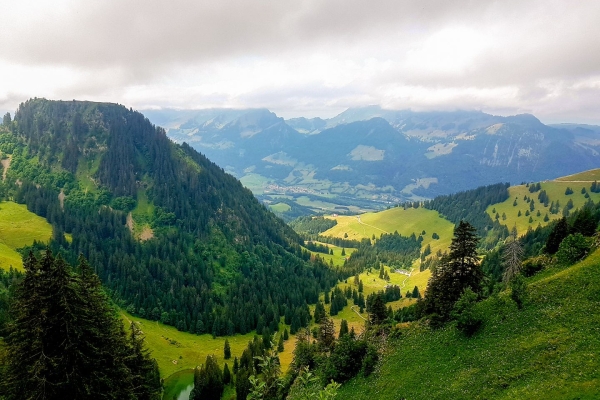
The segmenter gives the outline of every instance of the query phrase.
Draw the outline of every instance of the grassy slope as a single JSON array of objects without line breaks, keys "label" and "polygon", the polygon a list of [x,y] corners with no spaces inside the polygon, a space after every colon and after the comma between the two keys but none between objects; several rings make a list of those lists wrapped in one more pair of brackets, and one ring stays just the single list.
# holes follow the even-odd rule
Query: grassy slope
[{"label": "grassy slope", "polygon": [[[559,200],[561,207],[559,214],[550,214],[548,207],[544,207],[539,201],[537,197],[540,192],[530,193],[527,187],[523,185],[510,187],[509,190],[510,196],[506,201],[489,206],[486,210],[493,220],[496,215],[491,211],[495,210],[501,217],[504,212],[507,216],[506,220],[500,219],[500,222],[506,225],[509,229],[516,225],[519,234],[525,233],[529,226],[536,227],[540,224],[543,226],[547,223],[542,220],[547,213],[551,221],[562,217],[562,209],[567,203],[571,199],[574,205],[574,209],[580,208],[587,200],[581,192],[581,188],[585,187],[591,199],[596,203],[600,200],[600,193],[592,193],[589,191],[591,183],[595,180],[593,177],[600,174],[600,170],[592,170],[580,174],[541,183],[541,188],[547,192],[550,202]],[[535,201],[535,209],[531,214],[533,222],[529,223],[529,216],[525,216],[525,211],[529,209],[529,204],[523,200],[524,196],[532,197]],[[570,195],[565,195],[565,191],[568,186],[575,192]],[[513,206],[514,199],[517,198],[517,205]],[[541,215],[537,217],[537,210],[541,210]],[[518,217],[519,209],[522,215]]]},{"label": "grassy slope", "polygon": [[34,214],[28,211],[26,206],[12,202],[0,202],[0,268],[7,269],[12,266],[18,269],[22,269],[22,262],[21,255],[15,250],[24,246],[32,244],[34,240],[45,242],[49,240],[52,235],[52,227],[45,219]]},{"label": "grassy slope", "polygon": [[[418,236],[424,229],[426,233],[422,245],[424,249],[430,243],[433,254],[439,249],[444,250],[449,246],[453,233],[454,224],[439,216],[438,212],[422,208],[415,209],[411,208],[405,210],[399,207],[395,207],[387,210],[375,213],[371,212],[360,215],[360,222],[357,216],[326,217],[337,220],[337,225],[321,234],[323,235],[343,238],[346,233],[350,239],[372,238],[373,234],[377,238],[384,233],[392,233],[397,230],[401,235],[409,236],[413,233]],[[440,236],[439,240],[431,239],[434,232]]]},{"label": "grassy slope", "polygon": [[529,280],[530,298],[522,311],[518,311],[505,293],[480,303],[480,309],[485,315],[483,328],[471,339],[462,336],[452,326],[433,332],[423,325],[415,324],[407,328],[400,339],[391,342],[390,351],[377,372],[369,378],[357,378],[341,388],[340,397],[356,399],[539,399],[597,399],[600,392],[600,316],[598,309],[600,301],[600,249],[582,262],[569,268],[546,271]]},{"label": "grassy slope", "polygon": [[[381,212],[360,214],[360,222],[357,216],[348,216],[326,217],[337,220],[337,225],[321,234],[323,235],[343,238],[347,234],[349,239],[357,239],[377,237],[384,233],[392,233],[397,230],[402,235],[409,236],[413,233],[418,236],[424,229],[426,231],[422,246],[423,250],[429,243],[434,254],[438,250],[445,251],[450,244],[453,234],[454,225],[440,216],[438,212],[422,208],[416,209],[412,208],[406,209],[396,207]],[[412,290],[415,286],[419,287],[420,292],[424,293],[430,274],[428,270],[419,273],[417,261],[410,277],[390,271],[390,283],[378,278],[378,270],[371,273],[365,271],[359,275],[364,285],[365,296],[376,291],[383,290],[387,284],[400,285],[404,297],[407,290]],[[333,320],[347,319],[349,323],[362,321],[354,311],[347,307]],[[411,304],[412,300],[404,298],[397,302],[389,303],[394,309]],[[440,236],[440,240],[435,240],[431,237],[434,232]],[[347,285],[343,283],[339,285],[343,288]],[[353,279],[349,279],[350,285]]]},{"label": "grassy slope", "polygon": [[315,252],[311,252],[312,254],[317,255],[329,264],[332,258],[333,260],[334,266],[343,266],[345,261],[356,249],[354,248],[345,248],[344,251],[345,255],[343,256],[341,255],[343,248],[327,243],[315,242],[327,246],[331,250],[333,250],[333,255]]},{"label": "grassy slope", "polygon": [[[210,334],[198,335],[178,331],[173,327],[167,326],[155,321],[151,321],[132,316],[123,312],[123,318],[127,323],[132,320],[138,322],[146,338],[146,342],[153,356],[157,360],[161,372],[161,376],[166,377],[178,371],[190,369],[204,363],[207,355],[215,354],[221,367],[224,363],[223,352],[225,337],[218,337],[214,340]],[[244,335],[236,335],[228,338],[231,349],[232,359],[226,361],[232,369],[234,356],[240,357],[247,344],[254,338],[254,332]],[[285,351],[279,355],[283,370],[288,367],[292,359],[292,353],[295,341],[292,336],[284,345]],[[176,343],[171,343],[172,339]]]}]

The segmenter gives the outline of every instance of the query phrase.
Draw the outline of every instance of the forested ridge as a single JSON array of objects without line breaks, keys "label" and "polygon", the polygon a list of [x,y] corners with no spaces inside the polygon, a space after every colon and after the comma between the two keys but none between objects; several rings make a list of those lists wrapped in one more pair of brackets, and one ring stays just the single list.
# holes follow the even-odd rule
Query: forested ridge
[{"label": "forested ridge", "polygon": [[[54,231],[50,247],[73,264],[80,253],[88,259],[115,300],[133,314],[172,325],[189,332],[222,335],[238,332],[245,333],[261,325],[276,329],[279,316],[305,313],[306,305],[316,302],[319,293],[332,287],[341,275],[318,260],[309,262],[309,254],[300,247],[302,242],[296,233],[262,205],[235,179],[186,144],[176,145],[168,140],[162,128],[153,126],[142,114],[114,104],[52,101],[36,99],[21,104],[8,131],[0,134],[0,152],[12,156],[12,163],[1,189],[2,196],[26,204],[28,209],[48,219]],[[153,230],[153,238],[143,241],[135,237],[126,224],[128,211]],[[72,235],[72,241],[66,240],[65,233]]]}]

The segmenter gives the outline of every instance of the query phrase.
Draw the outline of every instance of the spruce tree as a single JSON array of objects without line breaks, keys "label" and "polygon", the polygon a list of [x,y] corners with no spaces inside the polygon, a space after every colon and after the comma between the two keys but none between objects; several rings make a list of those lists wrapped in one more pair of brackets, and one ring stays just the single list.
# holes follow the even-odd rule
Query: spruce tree
[{"label": "spruce tree", "polygon": [[563,217],[555,224],[546,241],[545,248],[546,253],[551,255],[555,254],[558,250],[559,246],[563,239],[567,236],[569,232],[569,228],[565,217]]},{"label": "spruce tree", "polygon": [[128,340],[121,320],[108,301],[98,278],[83,258],[79,260],[78,273],[74,272],[59,255],[56,259],[48,248],[40,263],[31,252],[24,261],[25,275],[22,282],[16,285],[13,307],[11,311],[13,323],[6,341],[7,349],[7,361],[5,381],[6,399],[32,398],[41,399],[108,399],[121,398],[158,399],[162,390],[157,366],[143,345],[143,339],[134,325],[131,335]]},{"label": "spruce tree", "polygon": [[190,395],[190,400],[220,400],[224,388],[223,379],[223,374],[214,355],[207,356],[205,364],[195,369],[194,374],[194,387]]},{"label": "spruce tree", "polygon": [[443,320],[447,320],[454,305],[468,286],[476,294],[481,293],[481,284],[483,275],[477,254],[477,245],[479,240],[475,234],[475,228],[467,222],[461,221],[454,231],[454,235],[450,247],[450,252],[442,257],[440,264],[433,273],[428,285],[424,300],[424,311],[429,314],[436,314]]},{"label": "spruce tree", "polygon": [[229,385],[231,382],[231,373],[230,371],[227,363],[224,364],[223,375],[223,385]]},{"label": "spruce tree", "polygon": [[507,283],[512,281],[520,272],[522,267],[522,259],[524,255],[524,250],[517,237],[517,230],[514,226],[509,237],[506,241],[503,253],[504,270],[503,281]]},{"label": "spruce tree", "polygon": [[231,358],[231,352],[230,345],[228,339],[225,339],[224,348],[224,359],[227,360]]},{"label": "spruce tree", "polygon": [[347,321],[344,319],[341,320],[339,335],[338,334],[338,338],[340,338],[344,335],[349,334],[349,330]]},{"label": "spruce tree", "polygon": [[284,350],[284,339],[283,335],[279,335],[279,337],[277,349],[278,352],[283,352]]}]

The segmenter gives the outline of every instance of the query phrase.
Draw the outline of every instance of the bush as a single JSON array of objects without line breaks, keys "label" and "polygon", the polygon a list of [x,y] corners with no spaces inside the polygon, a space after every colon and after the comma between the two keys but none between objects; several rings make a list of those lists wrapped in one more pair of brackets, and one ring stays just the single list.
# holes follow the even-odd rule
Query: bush
[{"label": "bush", "polygon": [[518,309],[522,309],[524,301],[526,300],[527,294],[527,287],[523,277],[521,275],[517,275],[511,282],[510,286],[512,290],[511,293],[511,299],[516,302]]},{"label": "bush", "polygon": [[558,251],[556,254],[557,259],[560,264],[566,265],[570,265],[584,258],[590,251],[592,244],[592,239],[584,236],[579,233],[569,235],[560,243]]},{"label": "bush", "polygon": [[477,303],[478,295],[469,288],[466,288],[459,299],[455,304],[451,315],[457,322],[457,327],[461,332],[467,336],[473,335],[479,328],[482,322],[481,318],[475,310],[475,304]]}]

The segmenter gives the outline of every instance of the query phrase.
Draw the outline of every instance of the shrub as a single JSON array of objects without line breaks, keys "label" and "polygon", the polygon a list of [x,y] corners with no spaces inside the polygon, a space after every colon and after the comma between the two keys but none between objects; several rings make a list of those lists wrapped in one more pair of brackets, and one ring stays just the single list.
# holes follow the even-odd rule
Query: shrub
[{"label": "shrub", "polygon": [[570,265],[584,258],[590,251],[592,243],[592,239],[584,236],[579,233],[569,235],[560,243],[558,251],[556,254],[557,259],[560,264],[566,265]]},{"label": "shrub", "polygon": [[480,327],[482,320],[476,311],[475,306],[478,297],[476,293],[469,288],[466,288],[459,299],[455,304],[452,313],[452,318],[457,321],[457,327],[461,332],[467,336],[473,335]]}]

